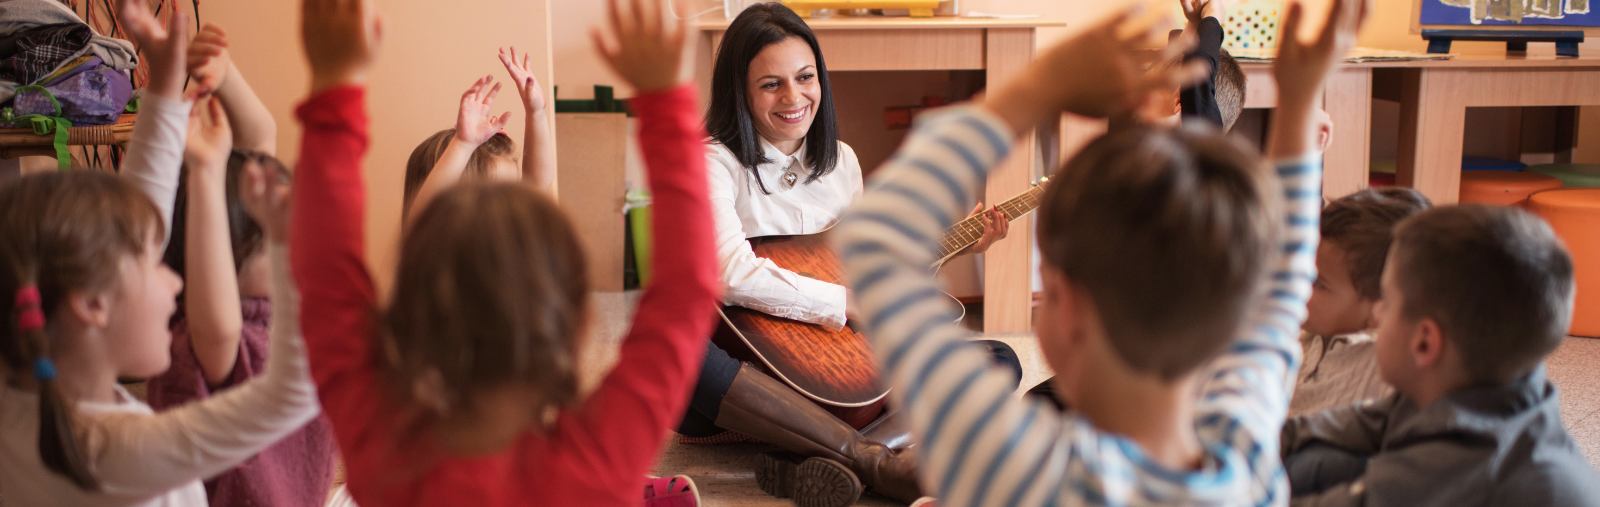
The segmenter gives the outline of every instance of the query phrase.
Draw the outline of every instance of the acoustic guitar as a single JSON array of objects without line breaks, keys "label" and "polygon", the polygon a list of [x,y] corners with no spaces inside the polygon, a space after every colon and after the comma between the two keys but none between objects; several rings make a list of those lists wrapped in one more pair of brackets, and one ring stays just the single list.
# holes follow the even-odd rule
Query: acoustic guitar
[{"label": "acoustic guitar", "polygon": [[[826,327],[773,316],[743,307],[725,306],[719,310],[723,325],[714,340],[734,357],[758,363],[779,379],[823,406],[845,409],[870,406],[883,399],[888,391],[880,381],[869,343],[863,335],[849,327],[836,331]],[[804,276],[843,285],[842,263],[828,244],[828,233],[824,232],[810,235],[757,237],[749,240],[756,255],[769,259],[778,266]],[[979,241],[985,231],[980,215],[966,218],[946,230],[939,245],[938,260],[931,269]],[[1025,192],[996,206],[1012,221],[1037,208],[1047,180],[1042,179]],[[962,308],[952,296],[952,304]]]}]

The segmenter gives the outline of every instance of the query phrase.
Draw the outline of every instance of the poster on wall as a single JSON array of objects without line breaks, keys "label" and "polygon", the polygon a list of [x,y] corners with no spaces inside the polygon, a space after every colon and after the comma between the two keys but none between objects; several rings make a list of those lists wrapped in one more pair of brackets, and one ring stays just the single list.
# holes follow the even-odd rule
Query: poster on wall
[{"label": "poster on wall", "polygon": [[1421,0],[1420,25],[1461,25],[1487,27],[1510,27],[1525,26],[1558,27],[1600,27],[1600,9],[1591,9],[1591,4],[1600,0]]}]

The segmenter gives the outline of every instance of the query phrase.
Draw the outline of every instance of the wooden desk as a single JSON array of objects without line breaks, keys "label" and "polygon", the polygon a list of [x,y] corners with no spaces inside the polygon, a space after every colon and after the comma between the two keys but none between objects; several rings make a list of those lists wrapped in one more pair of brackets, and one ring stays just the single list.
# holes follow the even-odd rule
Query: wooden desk
[{"label": "wooden desk", "polygon": [[1520,56],[1502,54],[1467,54],[1451,60],[1414,62],[1402,67],[1400,145],[1397,168],[1397,184],[1418,189],[1437,205],[1458,202],[1465,127],[1465,109],[1470,107],[1567,106],[1600,106],[1600,56],[1589,52],[1578,58],[1559,58],[1551,54]]},{"label": "wooden desk", "polygon": [[[829,71],[934,70],[986,70],[986,83],[996,84],[1033,60],[1037,27],[1065,26],[1065,22],[1045,20],[1007,20],[952,18],[838,18],[806,20],[816,35]],[[984,295],[985,299],[984,331],[991,333],[1031,332],[1032,215],[1014,223],[1007,238],[993,245],[985,255]],[[1036,172],[1033,137],[1029,135],[1014,146],[1013,156],[991,174],[983,202],[999,203],[1027,189]],[[716,19],[699,22],[700,39],[697,67],[703,102],[708,103],[715,54],[729,21]]]}]

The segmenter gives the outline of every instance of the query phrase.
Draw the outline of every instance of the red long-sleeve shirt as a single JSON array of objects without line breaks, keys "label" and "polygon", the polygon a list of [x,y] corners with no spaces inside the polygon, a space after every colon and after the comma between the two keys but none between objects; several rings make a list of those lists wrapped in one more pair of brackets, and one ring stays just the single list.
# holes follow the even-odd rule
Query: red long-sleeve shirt
[{"label": "red long-sleeve shirt", "polygon": [[[430,433],[400,443],[393,421],[400,410],[375,359],[375,291],[364,260],[362,159],[368,144],[363,88],[332,88],[312,97],[295,111],[304,128],[300,162],[295,175],[291,257],[295,278],[302,292],[303,328],[319,393],[347,464],[350,492],[362,507],[426,505],[498,506],[513,505],[641,505],[642,481],[654,461],[668,431],[679,422],[698,371],[719,295],[711,216],[694,88],[687,85],[633,99],[640,126],[639,138],[654,196],[654,237],[674,239],[672,248],[658,249],[653,258],[654,280],[641,299],[632,328],[622,345],[619,362],[600,386],[579,405],[563,413],[548,434],[529,430],[509,448],[491,456],[455,457],[428,450],[439,448]],[[433,455],[419,462],[395,457]]]}]

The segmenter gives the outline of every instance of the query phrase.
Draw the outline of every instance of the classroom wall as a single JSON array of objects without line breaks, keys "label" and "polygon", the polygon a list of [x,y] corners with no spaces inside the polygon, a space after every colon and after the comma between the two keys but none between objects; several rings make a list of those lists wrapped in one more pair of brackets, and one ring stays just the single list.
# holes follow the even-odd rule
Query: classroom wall
[{"label": "classroom wall", "polygon": [[[396,259],[405,164],[413,148],[432,133],[453,126],[460,95],[478,78],[492,73],[499,82],[509,80],[496,55],[497,47],[511,45],[533,52],[537,77],[547,88],[551,82],[549,0],[458,0],[446,3],[424,0],[383,0],[380,4],[387,39],[370,78],[368,99],[372,141],[365,172],[368,188],[367,245],[371,264],[380,288],[387,288]],[[279,157],[291,165],[296,161],[300,132],[291,112],[308,90],[309,78],[298,39],[298,1],[261,2],[230,0],[201,4],[201,21],[218,23],[229,32],[233,60],[273,113],[279,125]],[[524,129],[523,110],[514,86],[507,82],[496,103],[497,112],[514,111],[506,132],[520,143]],[[561,3],[591,3],[587,0]]]}]

